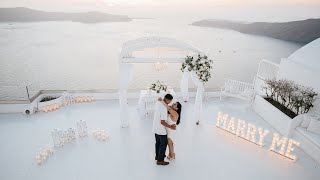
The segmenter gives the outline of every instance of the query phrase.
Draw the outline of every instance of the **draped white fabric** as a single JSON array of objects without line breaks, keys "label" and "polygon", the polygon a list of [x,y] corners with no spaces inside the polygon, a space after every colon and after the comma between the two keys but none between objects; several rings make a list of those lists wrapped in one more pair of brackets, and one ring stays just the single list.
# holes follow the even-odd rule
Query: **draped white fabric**
[{"label": "draped white fabric", "polygon": [[204,83],[202,82],[201,81],[195,72],[191,72],[191,78],[193,82],[197,87],[197,90],[195,102],[195,110],[194,114],[196,122],[200,122],[201,121],[202,105],[203,97],[204,87]]},{"label": "draped white fabric", "polygon": [[119,88],[119,97],[120,109],[120,113],[121,127],[128,127],[129,125],[129,120],[130,116],[129,113],[129,109],[127,99],[127,91],[129,84],[132,79],[133,73],[132,75],[133,69],[133,65],[131,64],[119,64],[120,77]]},{"label": "draped white fabric", "polygon": [[189,96],[188,89],[189,85],[188,85],[190,73],[189,71],[184,71],[181,81],[180,87],[181,91],[181,94],[184,101],[189,101]]},{"label": "draped white fabric", "polygon": [[121,64],[119,64],[120,77],[119,88],[121,90],[128,89],[129,84],[132,79],[133,73],[133,64],[123,63]]},{"label": "draped white fabric", "polygon": [[[152,36],[154,37],[147,37],[141,38],[124,43],[122,48],[119,54],[119,68],[120,74],[119,95],[120,111],[121,127],[129,127],[129,120],[127,96],[127,91],[129,83],[132,78],[132,71],[133,65],[127,63],[155,63],[156,59],[152,58],[138,58],[132,56],[132,52],[144,50],[142,49],[147,48],[176,48],[184,51],[188,51],[188,53],[195,53],[197,54],[201,52],[196,48],[190,45],[180,41],[174,39],[162,37]],[[181,83],[181,87],[182,95],[184,100],[189,100],[188,89],[188,80],[190,73],[186,71],[183,76]],[[168,58],[161,58],[162,61],[172,63],[180,63],[184,62],[184,58],[166,57]],[[200,84],[197,88],[202,87]],[[202,103],[201,101],[200,106],[201,108]],[[198,101],[200,97],[199,98],[197,94]],[[198,95],[201,96],[201,93]]]}]

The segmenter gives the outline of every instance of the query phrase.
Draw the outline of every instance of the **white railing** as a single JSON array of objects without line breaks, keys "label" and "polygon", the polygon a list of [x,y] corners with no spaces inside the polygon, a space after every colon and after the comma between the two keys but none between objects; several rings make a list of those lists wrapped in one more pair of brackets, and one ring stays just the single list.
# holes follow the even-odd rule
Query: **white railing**
[{"label": "white railing", "polygon": [[263,87],[265,87],[265,81],[269,79],[276,79],[278,75],[279,69],[279,64],[277,64],[267,60],[261,60],[259,64],[258,71],[254,82],[255,92],[260,95],[265,95],[265,90],[263,90]]},{"label": "white railing", "polygon": [[279,64],[277,64],[267,60],[261,60],[259,64],[257,75],[257,77],[263,80],[272,79],[276,78],[278,74],[279,68]]},{"label": "white railing", "polygon": [[16,86],[12,85],[8,86],[9,85],[3,85],[2,87],[1,85],[0,96],[0,100],[7,101],[11,100],[22,101],[28,101],[30,96],[30,94],[28,97],[28,87],[26,86]]}]

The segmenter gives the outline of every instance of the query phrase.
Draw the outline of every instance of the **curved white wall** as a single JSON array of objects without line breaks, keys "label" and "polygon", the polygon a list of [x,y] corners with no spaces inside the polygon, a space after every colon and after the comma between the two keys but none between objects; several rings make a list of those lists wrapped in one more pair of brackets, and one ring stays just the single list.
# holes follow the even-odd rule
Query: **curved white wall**
[{"label": "curved white wall", "polygon": [[[320,70],[312,69],[309,68],[300,64],[298,64],[287,59],[282,59],[279,70],[278,74],[278,78],[284,78],[292,80],[302,85],[307,86],[313,87],[316,90],[320,91]],[[319,59],[319,63],[320,65],[320,61]]]},{"label": "curved white wall", "polygon": [[320,54],[320,38],[319,38],[315,40],[306,45],[299,49],[288,57],[289,60],[296,63],[311,68],[309,69],[319,70],[320,68],[320,64],[319,60]]}]

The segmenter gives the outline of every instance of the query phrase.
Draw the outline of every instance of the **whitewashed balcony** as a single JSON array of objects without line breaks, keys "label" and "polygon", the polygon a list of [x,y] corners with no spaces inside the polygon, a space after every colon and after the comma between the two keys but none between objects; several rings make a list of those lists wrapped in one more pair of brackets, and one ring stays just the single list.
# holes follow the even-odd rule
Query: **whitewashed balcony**
[{"label": "whitewashed balcony", "polygon": [[[320,166],[306,154],[298,148],[293,153],[299,157],[295,163],[283,157],[268,150],[268,146],[262,148],[220,129],[215,127],[216,118],[219,111],[226,113],[275,132],[277,131],[263,120],[251,109],[244,108],[245,101],[233,98],[224,98],[221,102],[218,97],[205,102],[203,106],[203,123],[198,127],[192,118],[194,98],[188,104],[183,103],[181,125],[179,125],[176,148],[176,160],[166,167],[157,167],[154,157],[154,136],[151,131],[152,121],[140,117],[137,110],[138,99],[129,99],[129,112],[131,117],[130,128],[120,128],[119,105],[118,100],[107,100],[84,104],[74,104],[50,113],[38,113],[30,116],[19,114],[0,114],[0,141],[2,145],[0,149],[0,162],[1,170],[0,179],[18,179],[31,180],[54,179],[72,179],[77,180],[98,179],[155,179],[230,179],[239,179],[243,180],[254,179],[271,179],[312,180],[320,178]],[[39,148],[51,143],[51,138],[49,134],[53,128],[67,129],[75,126],[78,120],[86,120],[89,129],[99,128],[106,129],[110,135],[110,140],[105,142],[96,141],[92,136],[66,145],[58,149],[50,159],[40,167],[35,163],[34,156]],[[266,144],[270,145],[272,136],[265,139]]]}]

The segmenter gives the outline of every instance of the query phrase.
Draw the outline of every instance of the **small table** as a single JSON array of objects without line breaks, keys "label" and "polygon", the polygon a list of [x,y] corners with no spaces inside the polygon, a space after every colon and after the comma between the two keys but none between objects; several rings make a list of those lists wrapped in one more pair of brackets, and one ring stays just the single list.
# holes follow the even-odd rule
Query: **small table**
[{"label": "small table", "polygon": [[[167,94],[171,94],[173,97],[172,103],[169,104],[171,104],[176,101],[176,95],[173,89],[169,89],[165,92],[156,93],[155,91],[149,90],[141,90],[140,93],[138,105],[138,108],[141,116],[147,116],[147,103],[149,104],[151,103],[155,104],[158,100],[159,97],[163,97],[162,98]],[[149,109],[148,110],[149,112]]]}]

